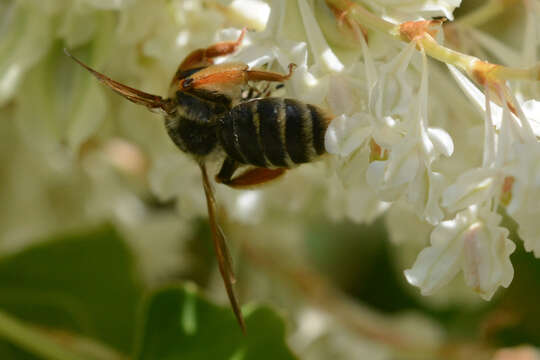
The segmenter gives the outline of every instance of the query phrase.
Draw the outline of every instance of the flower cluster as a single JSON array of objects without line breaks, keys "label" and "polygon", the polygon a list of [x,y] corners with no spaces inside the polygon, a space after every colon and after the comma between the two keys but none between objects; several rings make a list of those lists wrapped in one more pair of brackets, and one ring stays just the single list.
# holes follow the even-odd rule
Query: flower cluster
[{"label": "flower cluster", "polygon": [[[450,28],[429,17],[441,16],[451,20],[460,0],[406,1],[383,0],[347,1],[343,0],[285,1],[235,0],[228,6],[193,1],[84,0],[71,2],[49,0],[38,3],[17,1],[0,6],[0,105],[7,109],[1,115],[2,134],[12,134],[20,151],[6,150],[12,179],[0,194],[4,206],[2,238],[21,239],[59,227],[112,217],[134,239],[142,228],[160,227],[162,236],[173,239],[183,234],[178,225],[151,209],[142,199],[153,195],[162,201],[177,199],[177,208],[183,220],[205,214],[198,168],[169,142],[157,117],[115,97],[64,58],[60,50],[65,45],[118,80],[152,93],[164,93],[168,81],[179,61],[193,49],[218,41],[237,39],[241,26],[221,30],[228,25],[241,23],[262,31],[248,33],[239,51],[218,61],[241,61],[250,65],[283,72],[291,62],[298,66],[283,90],[287,95],[325,108],[335,115],[324,140],[329,155],[325,163],[302,166],[281,182],[265,190],[241,193],[217,190],[233,219],[245,222],[263,220],[262,211],[298,212],[318,200],[333,218],[345,217],[356,222],[370,222],[390,208],[413,214],[433,227],[428,244],[404,276],[426,295],[445,286],[462,270],[467,285],[488,300],[500,286],[508,286],[514,274],[509,257],[516,247],[501,224],[501,210],[516,220],[525,248],[540,258],[540,160],[540,95],[538,59],[540,40],[540,6],[538,0],[529,0],[521,53],[511,50],[479,30],[459,24],[452,30],[475,41],[508,67],[490,64],[444,47],[443,33]],[[53,197],[55,189],[86,186],[88,193],[73,191],[70,211],[74,224],[60,224],[67,205],[58,206]],[[36,198],[44,199],[33,209],[37,222],[19,205]],[[394,215],[388,221],[392,234],[409,225]],[[25,219],[27,233],[16,232],[22,227],[19,219]],[[448,63],[448,70],[439,66],[432,58]],[[37,164],[33,168],[20,165],[30,161]]]},{"label": "flower cluster", "polygon": [[[421,288],[423,294],[430,294],[449,283],[461,269],[467,285],[488,301],[500,286],[508,287],[513,277],[513,269],[509,258],[516,246],[508,237],[508,230],[500,226],[501,216],[497,213],[503,209],[519,224],[519,233],[527,250],[532,251],[538,256],[538,236],[540,229],[534,219],[539,209],[535,202],[540,186],[538,172],[539,159],[536,155],[540,148],[536,130],[540,115],[537,99],[540,95],[533,87],[520,84],[509,85],[495,74],[497,66],[463,55],[471,66],[461,66],[472,78],[485,87],[480,91],[471,80],[452,65],[448,64],[450,72],[458,84],[480,111],[484,119],[484,140],[481,150],[471,146],[466,150],[478,152],[482,158],[481,164],[466,161],[449,167],[460,170],[444,171],[448,164],[442,164],[441,155],[449,162],[458,163],[453,159],[454,143],[448,131],[463,133],[456,125],[467,126],[473,131],[475,124],[451,124],[440,109],[427,105],[438,92],[428,92],[428,67],[424,47],[428,44],[433,44],[439,30],[427,21],[402,23],[398,28],[409,42],[399,53],[388,60],[372,61],[368,47],[363,46],[364,66],[373,79],[366,81],[367,106],[358,113],[339,117],[331,124],[326,145],[329,152],[337,155],[342,166],[338,167],[338,173],[351,172],[346,168],[360,153],[369,156],[369,164],[364,172],[367,183],[381,200],[409,208],[425,221],[435,226],[430,237],[430,245],[419,253],[415,263],[404,273],[409,283]],[[538,13],[531,11],[528,16],[523,51],[529,63],[509,64],[535,68],[538,45],[536,38]],[[452,4],[446,3],[435,7],[445,13]],[[535,10],[538,3],[528,2]],[[533,70],[529,80],[535,80]],[[448,94],[447,101],[453,100]],[[398,225],[394,231],[400,232]]]}]

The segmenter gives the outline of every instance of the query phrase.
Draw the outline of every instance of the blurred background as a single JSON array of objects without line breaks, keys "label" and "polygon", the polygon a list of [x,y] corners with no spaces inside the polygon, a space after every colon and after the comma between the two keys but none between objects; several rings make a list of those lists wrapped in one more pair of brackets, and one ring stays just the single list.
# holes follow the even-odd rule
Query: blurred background
[{"label": "blurred background", "polygon": [[[347,206],[324,162],[304,166],[292,172],[283,180],[257,191],[238,191],[216,186],[223,228],[228,237],[236,269],[238,291],[247,318],[248,336],[242,336],[230,309],[216,265],[198,167],[175,147],[167,136],[160,117],[113,94],[63,54],[63,47],[112,78],[151,93],[164,94],[177,65],[191,50],[214,43],[221,29],[244,27],[262,31],[271,8],[264,1],[100,0],[0,0],[0,359],[488,359],[539,359],[535,346],[540,346],[540,262],[519,246],[511,257],[516,276],[508,289],[500,289],[492,300],[486,303],[464,285],[461,276],[434,296],[424,297],[405,281],[403,274],[429,240],[431,228],[407,210],[394,206],[383,215],[371,208],[361,224],[343,208]],[[524,8],[519,1],[500,1],[501,8],[476,27],[512,47],[521,30]],[[447,28],[451,46],[494,61],[502,61],[459,39],[459,29]],[[475,13],[487,1],[465,0],[455,14],[457,20]],[[511,219],[505,219],[513,240],[518,240]]]}]

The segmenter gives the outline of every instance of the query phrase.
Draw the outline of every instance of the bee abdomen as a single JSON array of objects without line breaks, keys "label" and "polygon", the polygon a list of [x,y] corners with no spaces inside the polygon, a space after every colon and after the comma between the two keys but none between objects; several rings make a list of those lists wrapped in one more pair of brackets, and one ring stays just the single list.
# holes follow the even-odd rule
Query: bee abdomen
[{"label": "bee abdomen", "polygon": [[238,162],[263,167],[292,167],[297,164],[310,162],[325,152],[324,143],[324,137],[330,118],[318,107],[292,99],[274,98],[256,99],[239,104],[221,118],[218,138],[226,153]]}]

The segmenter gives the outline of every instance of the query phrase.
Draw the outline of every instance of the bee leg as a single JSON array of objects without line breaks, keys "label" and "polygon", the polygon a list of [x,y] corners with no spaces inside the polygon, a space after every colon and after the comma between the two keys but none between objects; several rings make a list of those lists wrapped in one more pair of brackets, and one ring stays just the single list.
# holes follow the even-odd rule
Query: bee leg
[{"label": "bee leg", "polygon": [[266,85],[261,92],[262,92],[262,97],[267,97],[271,96],[272,92],[271,88],[269,83],[266,83]]},{"label": "bee leg", "polygon": [[234,64],[228,69],[217,72],[211,73],[201,77],[191,77],[181,81],[179,86],[181,86],[183,90],[194,89],[217,84],[223,84],[234,85],[245,84],[249,81],[269,81],[282,82],[290,78],[296,65],[292,63],[289,66],[289,72],[285,75],[273,72],[258,70],[247,70],[247,65],[241,66],[243,65]]},{"label": "bee leg", "polygon": [[219,42],[207,48],[194,50],[183,60],[178,69],[178,71],[184,71],[189,69],[208,66],[213,64],[213,58],[230,54],[237,50],[244,38],[247,28],[243,28],[240,35],[236,41]]},{"label": "bee leg", "polygon": [[243,188],[250,187],[265,183],[275,179],[284,174],[286,170],[285,168],[270,169],[259,167],[252,168],[233,178],[234,173],[238,168],[240,164],[236,161],[229,157],[227,157],[223,163],[219,173],[215,176],[216,182],[221,183],[234,188]]},{"label": "bee leg", "polygon": [[289,73],[285,75],[273,72],[266,71],[260,70],[246,70],[246,77],[248,81],[273,81],[282,82],[289,79],[292,75],[296,64],[292,63],[288,65]]},{"label": "bee leg", "polygon": [[271,169],[259,167],[255,167],[247,170],[241,174],[235,177],[221,182],[226,185],[235,188],[240,189],[254,187],[268,182],[276,179],[281,176],[286,172],[286,168],[281,168]]},{"label": "bee leg", "polygon": [[218,183],[222,183],[226,184],[231,181],[231,179],[234,173],[238,168],[239,167],[239,163],[228,156],[224,161],[219,172],[215,177],[216,182]]},{"label": "bee leg", "polygon": [[209,180],[205,163],[199,163],[201,171],[209,218],[211,233],[219,269],[234,313],[244,335],[246,331],[246,327],[234,287],[235,280],[232,263],[226,242],[225,236],[217,220],[217,206],[213,190]]}]

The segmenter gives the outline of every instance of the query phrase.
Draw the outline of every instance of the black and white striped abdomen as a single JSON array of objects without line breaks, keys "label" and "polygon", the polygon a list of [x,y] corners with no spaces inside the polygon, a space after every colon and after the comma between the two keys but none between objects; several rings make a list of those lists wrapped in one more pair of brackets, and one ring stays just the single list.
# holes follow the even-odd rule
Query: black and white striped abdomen
[{"label": "black and white striped abdomen", "polygon": [[325,152],[324,137],[330,118],[318,107],[292,99],[278,98],[263,98],[248,101],[235,106],[221,118],[219,122],[218,139],[227,154],[235,160],[243,164],[249,164],[261,167],[292,167],[298,164],[312,161]]}]

